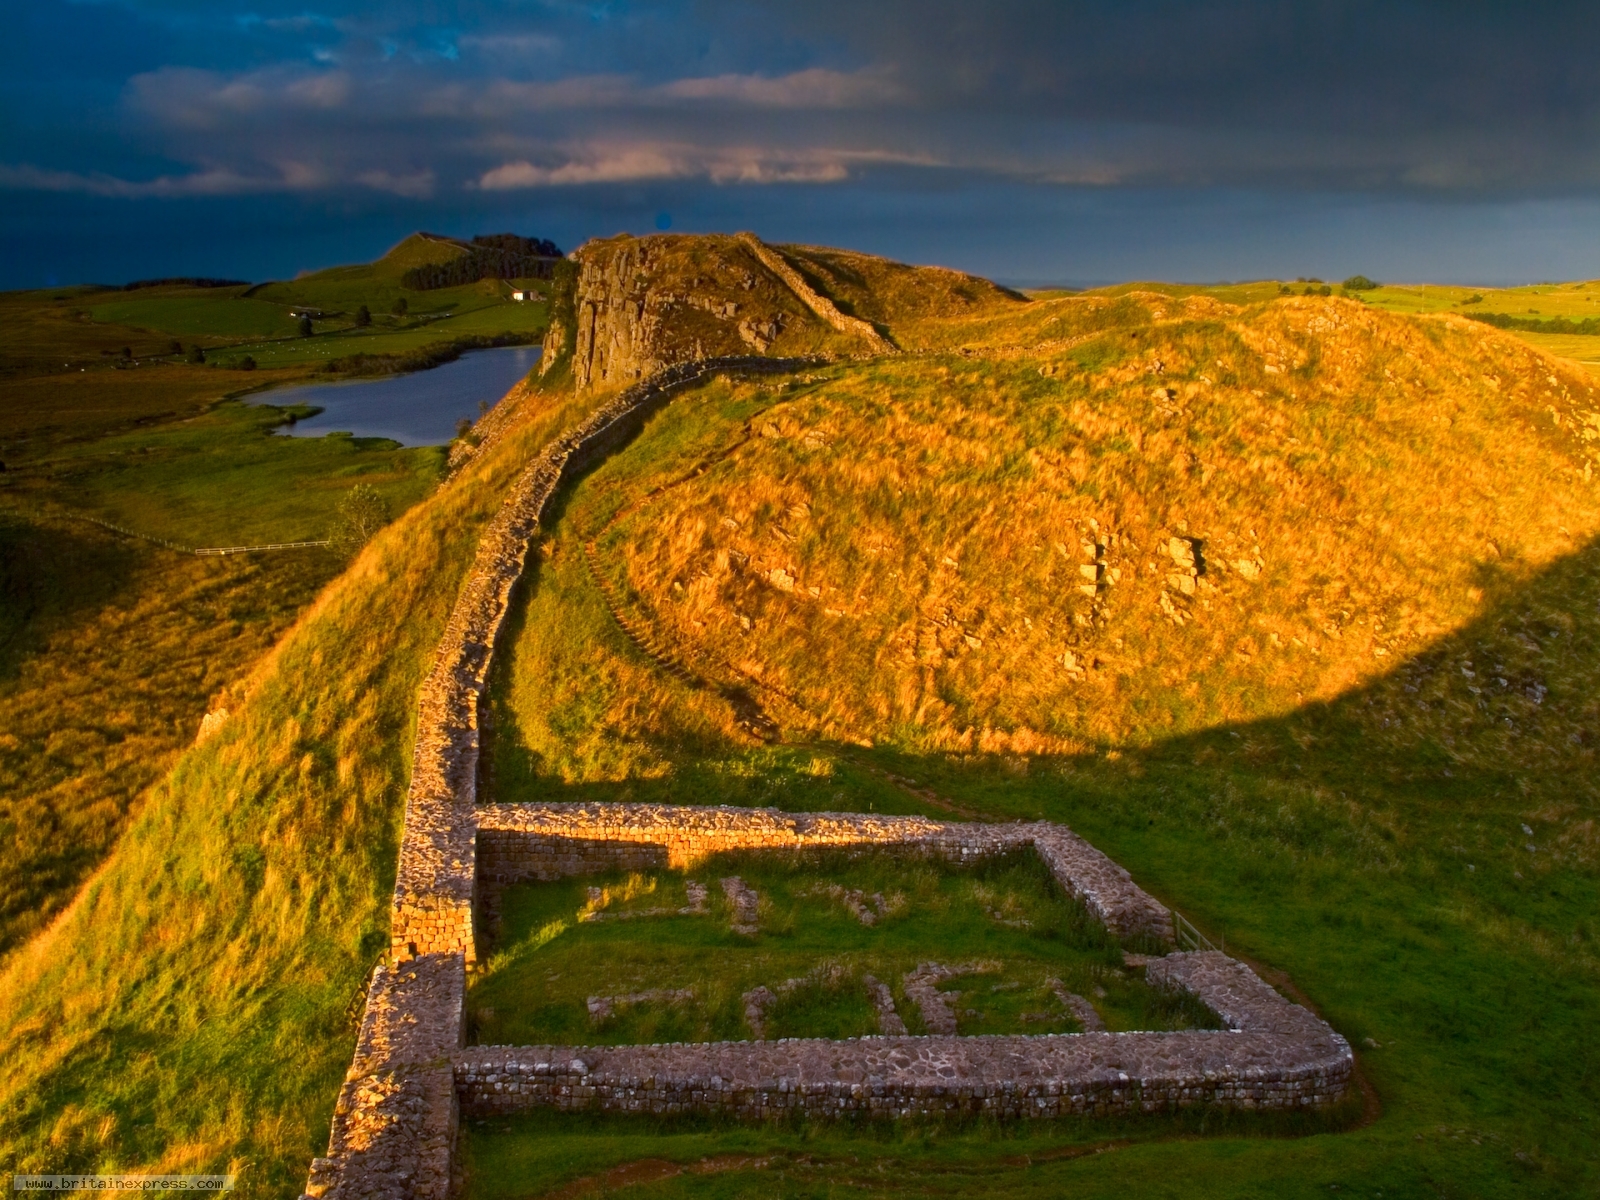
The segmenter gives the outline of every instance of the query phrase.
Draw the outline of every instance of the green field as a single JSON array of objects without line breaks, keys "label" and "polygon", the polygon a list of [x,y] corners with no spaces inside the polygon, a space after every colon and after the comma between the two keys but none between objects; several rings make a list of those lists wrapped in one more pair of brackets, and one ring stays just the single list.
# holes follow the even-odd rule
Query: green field
[{"label": "green field", "polygon": [[[850,1037],[881,1032],[864,980],[876,976],[893,991],[896,1011],[912,1034],[927,1031],[902,981],[923,962],[970,969],[939,986],[952,997],[960,1034],[1078,1032],[1082,1027],[1052,991],[1050,979],[1093,1001],[1110,1030],[1216,1027],[1211,1013],[1145,986],[1137,974],[1123,969],[1120,948],[1080,906],[1063,896],[1032,853],[967,871],[911,862],[889,855],[721,855],[692,870],[515,886],[503,896],[503,933],[467,996],[475,1042],[494,1045],[651,1043],[751,1038],[740,997],[759,985],[778,991],[780,1001],[767,1013],[767,1037]],[[736,876],[761,896],[758,934],[733,932],[731,907],[719,883]],[[627,1005],[603,1020],[590,1015],[587,999],[662,991],[694,994]],[[707,888],[706,913],[683,916],[691,880]],[[867,917],[848,906],[852,891]]]}]

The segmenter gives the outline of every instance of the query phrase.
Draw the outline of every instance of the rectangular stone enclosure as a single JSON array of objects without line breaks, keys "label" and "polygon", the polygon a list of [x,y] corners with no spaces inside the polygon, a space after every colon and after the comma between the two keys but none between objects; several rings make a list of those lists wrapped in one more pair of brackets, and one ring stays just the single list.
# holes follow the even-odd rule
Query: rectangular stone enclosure
[{"label": "rectangular stone enclosure", "polygon": [[1188,991],[1219,1016],[1224,1029],[1171,1032],[953,1036],[869,1036],[840,1041],[800,1039],[637,1046],[464,1047],[466,972],[477,954],[469,907],[446,952],[417,945],[418,926],[374,977],[354,1064],[340,1097],[330,1155],[313,1165],[310,1194],[343,1194],[353,1168],[390,1179],[414,1194],[423,1172],[447,1192],[457,1114],[503,1114],[535,1108],[657,1114],[718,1113],[758,1121],[793,1115],[884,1117],[987,1114],[1009,1118],[1146,1113],[1195,1105],[1287,1111],[1332,1104],[1345,1093],[1354,1061],[1348,1043],[1315,1015],[1281,996],[1244,965],[1218,952],[1173,951],[1173,916],[1113,862],[1063,826],[1048,823],[984,824],[844,813],[798,814],[736,808],[544,804],[487,806],[477,811],[469,896],[513,882],[667,867],[684,869],[713,854],[738,850],[886,849],[962,863],[1031,846],[1061,885],[1117,936],[1165,953],[1134,956],[1152,985]]}]

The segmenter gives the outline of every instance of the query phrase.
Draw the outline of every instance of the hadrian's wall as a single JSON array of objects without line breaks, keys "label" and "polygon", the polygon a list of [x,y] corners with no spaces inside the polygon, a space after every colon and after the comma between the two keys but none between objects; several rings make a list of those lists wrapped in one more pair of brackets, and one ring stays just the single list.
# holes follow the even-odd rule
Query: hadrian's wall
[{"label": "hadrian's wall", "polygon": [[679,365],[621,393],[544,450],[514,484],[501,509],[481,537],[475,561],[448,624],[433,669],[421,689],[413,769],[395,889],[391,949],[397,960],[430,953],[461,953],[468,964],[476,961],[472,916],[475,897],[476,782],[479,747],[479,707],[486,688],[495,643],[510,606],[510,596],[545,507],[562,484],[625,441],[676,390],[720,372],[788,372],[816,361],[731,357]]},{"label": "hadrian's wall", "polygon": [[499,885],[523,879],[551,879],[612,869],[685,868],[715,853],[755,849],[802,850],[836,847],[893,846],[961,862],[1031,846],[1038,852],[1064,890],[1078,899],[1120,939],[1144,936],[1171,942],[1172,922],[1170,911],[1136,886],[1125,870],[1063,826],[1045,822],[1005,824],[944,822],[923,818],[844,813],[787,813],[772,809],[614,804],[515,804],[486,806],[478,811],[479,879]]},{"label": "hadrian's wall", "polygon": [[420,690],[415,750],[391,914],[391,965],[374,973],[357,1053],[336,1107],[328,1155],[313,1161],[306,1195],[335,1198],[390,1194],[445,1200],[457,1124],[445,1053],[462,1045],[465,969],[477,956],[473,925],[477,897],[476,814],[480,708],[496,643],[544,510],[561,484],[630,437],[676,390],[721,372],[780,373],[814,365],[819,361],[735,356],[680,364],[622,392],[547,447],[525,470],[484,532],[440,644],[433,668]]},{"label": "hadrian's wall", "polygon": [[1060,825],[949,823],[924,818],[641,805],[476,805],[479,711],[496,641],[542,514],[560,484],[626,439],[676,389],[720,371],[788,371],[815,361],[734,357],[681,364],[619,395],[541,453],[518,480],[485,533],[420,696],[415,757],[394,895],[390,962],[373,974],[354,1061],[338,1097],[328,1154],[312,1163],[306,1195],[336,1200],[383,1196],[446,1200],[452,1187],[458,1108],[495,1113],[539,1106],[627,1111],[709,1111],[763,1118],[799,1110],[812,1114],[990,1112],[1014,1117],[1133,1111],[1203,1102],[1255,1109],[1326,1104],[1344,1091],[1353,1060],[1347,1043],[1314,1015],[1280,998],[1243,965],[1218,954],[1172,954],[1149,961],[1150,981],[1191,991],[1223,1018],[1230,1031],[997,1038],[907,1037],[603,1048],[462,1048],[466,967],[478,957],[472,924],[480,886],[623,867],[685,866],[727,850],[889,846],[961,861],[1031,845],[1062,885],[1119,936],[1171,941],[1173,917],[1118,865]]}]

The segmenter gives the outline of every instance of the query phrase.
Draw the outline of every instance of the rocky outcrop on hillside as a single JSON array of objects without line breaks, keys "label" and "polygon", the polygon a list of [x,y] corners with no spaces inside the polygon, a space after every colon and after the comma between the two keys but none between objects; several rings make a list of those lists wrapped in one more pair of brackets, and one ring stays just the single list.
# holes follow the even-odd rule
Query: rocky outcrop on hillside
[{"label": "rocky outcrop on hillside", "polygon": [[673,365],[707,357],[817,349],[816,328],[822,324],[747,248],[731,238],[664,235],[641,238],[621,237],[588,242],[571,256],[578,266],[573,295],[573,330],[552,327],[546,341],[544,360],[552,364],[571,338],[573,379],[578,390],[629,385]]},{"label": "rocky outcrop on hillside", "polygon": [[672,365],[703,358],[754,353],[790,356],[820,353],[848,356],[893,353],[895,347],[870,324],[840,311],[833,301],[813,288],[783,256],[748,233],[734,237],[661,235],[639,238],[624,236],[588,242],[571,256],[577,267],[569,322],[553,322],[544,346],[544,370],[555,364],[570,345],[574,383],[579,390],[630,385]]}]

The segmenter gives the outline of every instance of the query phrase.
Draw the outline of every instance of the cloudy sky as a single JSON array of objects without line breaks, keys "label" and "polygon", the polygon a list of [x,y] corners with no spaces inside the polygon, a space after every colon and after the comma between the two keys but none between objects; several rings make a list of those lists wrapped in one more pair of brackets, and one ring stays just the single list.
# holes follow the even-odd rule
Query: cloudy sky
[{"label": "cloudy sky", "polygon": [[0,288],[193,272],[260,279],[372,256],[417,227],[458,235],[505,230],[553,238],[564,247],[620,231],[754,229],[770,240],[824,242],[970,269],[1016,283],[1350,275],[1492,283],[1600,275],[1600,5],[1466,0],[1280,3],[801,0],[787,3],[402,0],[264,8],[234,0],[30,0],[8,7],[0,63]]}]

